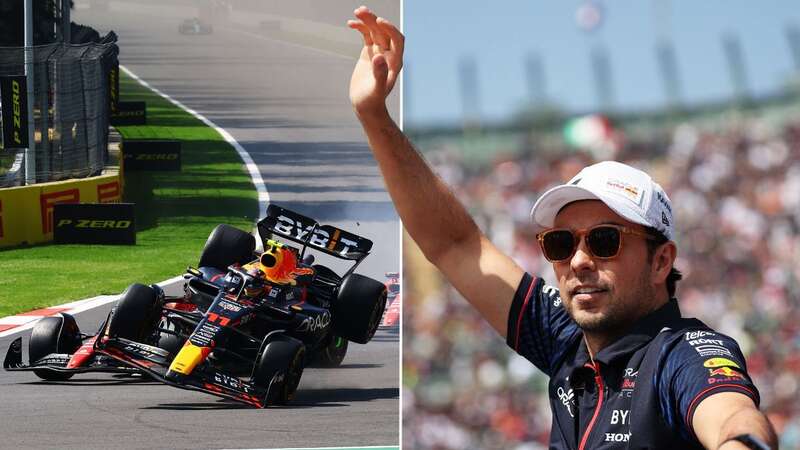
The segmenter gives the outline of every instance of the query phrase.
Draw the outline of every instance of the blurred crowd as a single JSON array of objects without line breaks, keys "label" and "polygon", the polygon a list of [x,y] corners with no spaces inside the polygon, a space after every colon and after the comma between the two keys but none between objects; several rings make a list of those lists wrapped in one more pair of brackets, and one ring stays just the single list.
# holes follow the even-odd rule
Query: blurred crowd
[{"label": "blurred crowd", "polygon": [[[687,123],[645,139],[616,139],[614,145],[601,152],[570,150],[543,152],[532,138],[521,144],[527,150],[510,157],[498,157],[490,165],[466,170],[457,148],[423,149],[434,168],[450,185],[488,236],[528,271],[544,277],[548,284],[556,284],[549,263],[542,257],[529,224],[529,211],[536,198],[548,188],[564,182],[601,155],[629,163],[648,172],[662,185],[672,200],[677,225],[678,267],[685,275],[676,292],[684,316],[696,317],[738,341],[747,359],[748,370],[761,394],[761,405],[780,434],[781,448],[800,448],[800,315],[800,119],[776,124],[762,118],[734,119],[710,131]],[[404,264],[407,291],[404,309],[404,447],[418,449],[500,448],[528,450],[546,449],[551,424],[546,377],[507,347],[504,342],[422,257],[408,238]]]}]

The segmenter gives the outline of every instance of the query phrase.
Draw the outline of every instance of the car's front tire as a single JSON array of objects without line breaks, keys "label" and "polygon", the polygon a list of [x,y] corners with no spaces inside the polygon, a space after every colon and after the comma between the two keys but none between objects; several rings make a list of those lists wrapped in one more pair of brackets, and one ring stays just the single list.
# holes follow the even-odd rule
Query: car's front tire
[{"label": "car's front tire", "polygon": [[[40,359],[52,353],[72,354],[79,348],[82,342],[79,329],[74,317],[69,314],[63,313],[58,316],[46,317],[39,320],[33,327],[29,343],[29,354],[30,362],[34,363]],[[63,381],[72,377],[74,373],[67,373],[44,369],[35,369],[34,373],[42,379],[50,381]]]},{"label": "car's front tire", "polygon": [[256,360],[252,381],[257,386],[266,389],[265,402],[266,406],[286,404],[293,398],[299,384],[304,367],[305,347],[299,340],[280,334],[265,337],[262,350]]},{"label": "car's front tire", "polygon": [[[175,323],[166,317],[162,317],[159,322],[158,326],[160,330],[158,335],[158,340],[156,345],[160,348],[168,351],[173,357],[176,356],[185,343],[186,339],[179,335],[180,329]],[[161,329],[170,331],[171,332],[163,331]]]},{"label": "car's front tire", "polygon": [[146,342],[153,334],[161,316],[161,310],[156,292],[151,287],[136,283],[129,286],[123,293],[113,310],[108,325],[107,334],[112,337],[119,337],[138,342]]}]

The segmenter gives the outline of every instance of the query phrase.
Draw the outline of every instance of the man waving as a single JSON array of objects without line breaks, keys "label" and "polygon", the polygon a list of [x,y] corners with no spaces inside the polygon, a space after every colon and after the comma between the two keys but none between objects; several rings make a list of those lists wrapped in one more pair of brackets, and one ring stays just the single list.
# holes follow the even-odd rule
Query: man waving
[{"label": "man waving", "polygon": [[403,224],[426,256],[514,349],[550,377],[549,388],[553,421],[549,447],[559,449],[712,449],[777,448],[776,437],[766,417],[758,409],[759,393],[748,376],[744,358],[735,341],[694,319],[682,319],[674,293],[681,275],[673,266],[678,250],[674,240],[675,220],[668,195],[646,172],[608,160],[585,168],[571,180],[544,193],[533,207],[531,216],[544,256],[551,262],[558,281],[558,288],[546,286],[542,279],[522,269],[488,240],[445,184],[430,169],[389,115],[384,102],[399,77],[403,60],[404,36],[389,22],[361,6],[347,25],[360,32],[365,43],[351,79],[350,96]]}]

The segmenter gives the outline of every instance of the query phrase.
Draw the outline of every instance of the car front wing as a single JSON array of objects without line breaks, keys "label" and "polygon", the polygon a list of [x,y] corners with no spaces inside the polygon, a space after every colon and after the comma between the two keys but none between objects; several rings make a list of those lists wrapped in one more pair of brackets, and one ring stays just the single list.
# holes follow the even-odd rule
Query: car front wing
[{"label": "car front wing", "polygon": [[244,403],[260,408],[267,407],[265,400],[268,389],[264,389],[242,381],[237,377],[225,374],[207,366],[196,368],[191,374],[183,376],[179,379],[167,378],[166,375],[172,358],[168,352],[161,348],[117,337],[103,337],[95,342],[96,350],[108,356],[138,369],[166,384],[183,389],[199,391]]},{"label": "car front wing", "polygon": [[60,353],[52,353],[42,358],[27,365],[22,362],[22,337],[18,337],[10,345],[4,360],[3,368],[8,371],[23,371],[48,370],[56,372],[69,373],[103,372],[110,373],[125,373],[130,374],[139,373],[139,370],[127,365],[121,364],[116,360],[106,355],[96,354],[91,355],[81,366],[75,367],[68,367],[69,362],[73,359],[73,354]]}]

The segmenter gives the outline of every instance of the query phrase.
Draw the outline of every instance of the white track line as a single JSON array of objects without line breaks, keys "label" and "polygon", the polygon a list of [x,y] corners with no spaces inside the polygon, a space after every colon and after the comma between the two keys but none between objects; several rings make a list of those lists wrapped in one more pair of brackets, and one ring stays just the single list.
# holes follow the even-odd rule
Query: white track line
[{"label": "white track line", "polygon": [[[57,313],[45,315],[40,316],[36,315],[25,316],[19,315],[0,318],[0,325],[5,325],[20,324],[13,328],[0,332],[0,337],[7,337],[32,328],[39,319],[57,314]],[[72,303],[80,303],[76,308],[59,311],[73,315],[85,310],[104,305],[117,300],[120,295],[101,295],[96,297],[91,298]],[[41,309],[54,309],[63,307],[63,305]]]},{"label": "white track line", "polygon": [[270,199],[267,189],[258,168],[249,154],[228,132],[196,111],[188,107],[159,90],[140,78],[126,67],[120,64],[121,70],[144,86],[190,114],[205,124],[218,132],[237,152],[247,168],[253,183],[258,193],[259,215],[259,220],[266,216],[266,206]]},{"label": "white track line", "polygon": [[[201,114],[169,96],[143,80],[126,67],[120,64],[120,69],[139,83],[188,113],[219,133],[227,143],[235,149],[246,166],[252,181],[258,193],[259,220],[266,216],[266,206],[270,199],[266,186],[257,167],[249,153],[226,131]],[[71,302],[63,305],[53,306],[48,308],[69,308],[64,313],[75,314],[116,301],[120,295],[103,295]],[[10,316],[0,318],[0,325],[21,324],[14,328],[0,332],[0,337],[6,337],[33,327],[36,321],[43,316]],[[183,278],[181,275],[156,284],[163,285],[172,283]]]},{"label": "white track line", "polygon": [[[115,295],[102,295],[86,299],[75,301],[61,305],[53,306],[41,309],[67,309],[61,312],[73,315],[114,302],[119,298],[119,294]],[[20,325],[0,333],[0,337],[6,337],[32,328],[39,319],[46,316],[38,316],[34,315],[30,316],[17,315],[0,318],[0,325],[5,325],[18,324]],[[182,280],[184,276],[180,275],[158,283],[159,286],[164,286]]]}]

